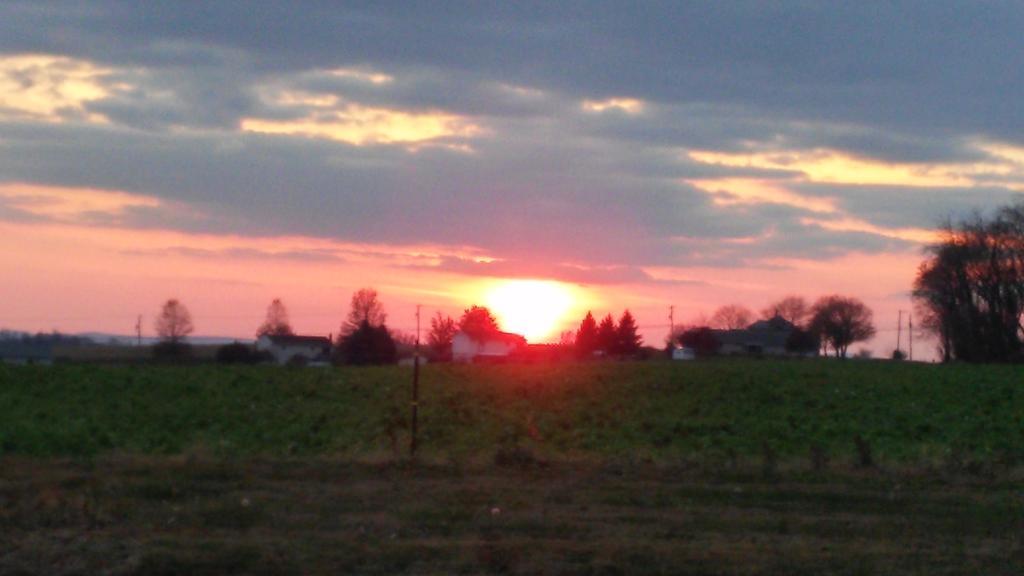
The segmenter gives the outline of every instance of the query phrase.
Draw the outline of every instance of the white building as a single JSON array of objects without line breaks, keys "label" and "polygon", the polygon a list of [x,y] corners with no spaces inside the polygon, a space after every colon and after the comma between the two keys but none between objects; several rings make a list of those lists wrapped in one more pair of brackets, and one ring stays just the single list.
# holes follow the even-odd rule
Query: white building
[{"label": "white building", "polygon": [[501,332],[475,337],[463,331],[459,331],[454,336],[452,342],[452,359],[457,362],[492,361],[499,361],[526,346],[526,339],[519,335]]},{"label": "white building", "polygon": [[672,348],[672,360],[696,360],[696,352],[694,348],[682,346],[683,347]]},{"label": "white building", "polygon": [[263,335],[258,338],[255,345],[257,350],[269,353],[278,364],[282,365],[290,363],[311,364],[328,363],[330,356],[331,342],[329,338],[316,336],[281,336]]}]

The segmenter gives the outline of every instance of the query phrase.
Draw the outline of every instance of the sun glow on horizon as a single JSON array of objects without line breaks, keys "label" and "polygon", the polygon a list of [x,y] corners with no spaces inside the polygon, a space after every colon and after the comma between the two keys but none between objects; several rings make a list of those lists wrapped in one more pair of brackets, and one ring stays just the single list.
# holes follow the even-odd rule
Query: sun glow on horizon
[{"label": "sun glow on horizon", "polygon": [[502,330],[522,335],[531,343],[555,340],[558,335],[558,329],[575,303],[572,288],[560,282],[539,280],[508,280],[494,285],[485,292],[485,304],[496,317]]}]

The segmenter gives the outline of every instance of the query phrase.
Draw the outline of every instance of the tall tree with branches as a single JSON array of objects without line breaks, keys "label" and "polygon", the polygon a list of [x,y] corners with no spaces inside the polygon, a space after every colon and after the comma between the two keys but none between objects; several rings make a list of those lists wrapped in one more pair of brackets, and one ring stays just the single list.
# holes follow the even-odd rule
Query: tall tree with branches
[{"label": "tall tree with branches", "polygon": [[346,319],[341,328],[342,335],[349,334],[360,328],[364,324],[376,328],[386,325],[386,316],[383,305],[379,300],[377,290],[370,288],[363,288],[354,293],[351,299],[350,310]]},{"label": "tall tree with branches", "polygon": [[266,317],[264,321],[257,330],[257,337],[266,335],[271,336],[288,336],[295,335],[290,325],[288,313],[286,307],[279,298],[275,298],[268,307],[266,313]]},{"label": "tall tree with branches", "polygon": [[811,308],[810,332],[820,338],[823,344],[831,346],[836,356],[846,358],[849,345],[856,342],[868,340],[875,335],[876,330],[873,324],[873,313],[863,302],[855,298],[836,295],[821,297]]},{"label": "tall tree with branches", "polygon": [[723,306],[717,309],[710,319],[711,326],[715,328],[731,330],[736,330],[743,329],[750,325],[753,319],[753,313],[747,308],[741,305],[733,304]]},{"label": "tall tree with branches", "polygon": [[807,318],[811,307],[803,297],[794,295],[789,295],[763,308],[760,315],[764,319],[771,319],[777,315],[796,326],[801,327]]},{"label": "tall tree with branches", "polygon": [[156,319],[155,326],[156,332],[164,342],[174,345],[181,343],[186,337],[194,331],[194,327],[190,312],[179,300],[172,298],[165,303]]},{"label": "tall tree with branches", "polygon": [[942,229],[940,241],[929,248],[930,258],[920,266],[914,286],[915,303],[924,327],[938,336],[943,359],[981,362],[1024,361],[1024,202],[1015,205],[1004,207],[988,220],[977,214],[971,219],[955,225],[951,222]]},{"label": "tall tree with branches", "polygon": [[452,318],[437,311],[435,315],[431,320],[431,326],[428,335],[428,346],[431,351],[433,361],[449,361],[452,357],[452,343],[454,335],[458,330],[457,324]]}]

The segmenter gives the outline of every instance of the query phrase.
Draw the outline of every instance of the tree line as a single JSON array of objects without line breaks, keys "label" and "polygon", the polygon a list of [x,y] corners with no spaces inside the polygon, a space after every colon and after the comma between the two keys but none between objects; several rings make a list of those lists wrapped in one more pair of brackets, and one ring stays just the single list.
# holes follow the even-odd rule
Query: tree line
[{"label": "tree line", "polygon": [[[846,358],[850,345],[872,338],[876,332],[871,309],[855,297],[839,295],[826,295],[810,304],[801,296],[791,295],[774,302],[760,311],[761,320],[781,318],[794,327],[788,334],[785,344],[786,351],[795,354],[811,353],[819,351],[824,355],[832,354],[838,358]],[[692,348],[698,356],[710,356],[718,353],[722,345],[717,331],[745,329],[754,322],[754,313],[743,305],[731,304],[718,308],[709,319],[701,319],[690,325],[681,327],[670,336],[668,343],[670,347],[678,345]]]},{"label": "tree line", "polygon": [[[376,290],[371,288],[362,288],[352,295],[348,314],[342,322],[336,338],[332,339],[331,360],[336,363],[357,365],[388,364],[396,362],[401,348],[411,349],[416,343],[414,336],[390,329],[387,325],[387,314]],[[485,307],[474,305],[466,309],[458,320],[438,312],[431,320],[425,347],[426,356],[434,361],[447,361],[452,359],[451,347],[454,336],[460,330],[476,338],[485,338],[500,331],[499,324],[493,314]],[[185,338],[195,330],[190,312],[180,300],[172,298],[166,301],[156,318],[155,328],[160,341],[154,348],[155,356],[165,358],[179,358],[188,356],[191,352]],[[295,336],[286,306],[281,299],[275,298],[268,306],[264,320],[255,331],[257,339],[263,336]],[[223,346],[217,358],[226,362],[261,362],[269,359],[247,346],[238,344]]]}]

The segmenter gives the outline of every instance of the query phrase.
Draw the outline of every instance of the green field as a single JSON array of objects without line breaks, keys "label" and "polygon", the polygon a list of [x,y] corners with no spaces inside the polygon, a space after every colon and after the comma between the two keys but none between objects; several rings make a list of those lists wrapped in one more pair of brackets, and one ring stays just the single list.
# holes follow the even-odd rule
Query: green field
[{"label": "green field", "polygon": [[653,574],[1018,575],[1024,566],[1024,368],[1008,366],[941,366],[876,362],[723,360],[691,363],[601,363],[566,365],[428,366],[423,370],[419,457],[407,457],[410,368],[281,369],[268,367],[57,366],[0,368],[0,574],[218,575],[223,574]]},{"label": "green field", "polygon": [[[781,461],[812,458],[838,462],[862,457],[857,442],[876,462],[918,464],[958,460],[983,466],[1024,463],[1024,366],[949,366],[876,362],[722,360],[691,363],[670,362],[476,366],[438,365],[424,367],[421,383],[420,440],[423,455],[434,460],[488,458],[501,449],[528,451],[539,458],[569,459],[623,457],[671,462],[777,457]],[[412,369],[396,367],[324,369],[290,369],[271,367],[186,367],[69,365],[52,367],[0,367],[0,454],[88,457],[106,453],[179,454],[196,451],[225,456],[331,456],[377,458],[403,454],[407,441]]]}]

